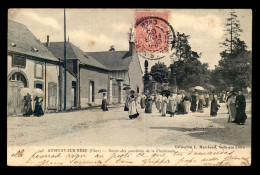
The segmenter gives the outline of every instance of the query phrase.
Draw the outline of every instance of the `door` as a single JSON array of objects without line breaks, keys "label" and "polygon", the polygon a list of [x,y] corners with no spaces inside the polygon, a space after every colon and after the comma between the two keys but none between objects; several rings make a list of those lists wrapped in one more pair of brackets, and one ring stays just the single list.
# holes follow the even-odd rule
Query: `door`
[{"label": "door", "polygon": [[24,86],[23,82],[15,81],[17,82],[10,82],[9,80],[8,87],[8,98],[7,109],[8,115],[22,115],[23,111],[22,112],[23,106],[22,97],[20,93],[21,90]]},{"label": "door", "polygon": [[23,114],[23,110],[24,102],[22,102],[22,96],[20,93],[22,88],[26,87],[27,86],[27,82],[25,76],[19,72],[14,72],[10,77],[8,82],[7,101],[7,115],[21,115]]},{"label": "door", "polygon": [[77,106],[77,101],[76,98],[77,100],[76,95],[76,88],[77,84],[76,86],[76,81],[72,81],[72,87],[71,91],[72,97],[72,106],[75,107]]},{"label": "door", "polygon": [[89,100],[90,102],[94,102],[95,98],[94,97],[94,81],[90,81],[90,94],[89,92],[90,96],[89,94]]},{"label": "door", "polygon": [[72,95],[71,102],[71,106],[74,107],[74,100],[73,96],[74,92],[75,91],[73,87],[71,89],[71,97]]}]

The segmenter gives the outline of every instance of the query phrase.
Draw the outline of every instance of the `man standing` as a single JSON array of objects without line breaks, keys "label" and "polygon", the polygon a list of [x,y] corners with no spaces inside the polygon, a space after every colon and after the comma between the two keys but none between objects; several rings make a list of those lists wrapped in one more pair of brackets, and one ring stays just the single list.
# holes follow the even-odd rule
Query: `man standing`
[{"label": "man standing", "polygon": [[245,112],[246,106],[245,96],[243,94],[242,90],[240,90],[239,89],[238,94],[236,98],[235,104],[236,108],[236,115],[235,120],[234,122],[239,125],[244,125],[245,122],[247,118],[247,116]]}]

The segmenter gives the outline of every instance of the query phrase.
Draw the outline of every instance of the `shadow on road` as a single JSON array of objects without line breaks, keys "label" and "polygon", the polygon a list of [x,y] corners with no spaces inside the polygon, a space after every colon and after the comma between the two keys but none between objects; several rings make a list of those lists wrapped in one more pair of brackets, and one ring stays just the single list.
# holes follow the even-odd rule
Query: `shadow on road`
[{"label": "shadow on road", "polygon": [[[161,129],[172,130],[180,132],[186,132],[187,135],[193,137],[197,140],[197,139],[201,140],[217,142],[217,143],[237,146],[251,146],[251,118],[248,118],[245,124],[246,125],[237,125],[233,123],[227,123],[227,119],[225,118],[219,118],[216,117],[207,119],[213,122],[207,127],[196,127],[192,128],[178,127],[150,127],[150,129],[155,129],[159,130]],[[171,136],[170,134],[168,140],[171,141],[177,141],[173,133]],[[221,126],[213,126],[217,124]],[[203,141],[200,143],[203,144]]]}]

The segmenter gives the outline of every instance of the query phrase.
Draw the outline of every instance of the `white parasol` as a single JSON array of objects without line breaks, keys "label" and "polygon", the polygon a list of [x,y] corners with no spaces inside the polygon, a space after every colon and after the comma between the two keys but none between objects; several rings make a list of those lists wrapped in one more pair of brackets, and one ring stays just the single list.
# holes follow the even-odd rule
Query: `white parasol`
[{"label": "white parasol", "polygon": [[193,89],[197,90],[204,91],[204,88],[201,86],[197,86]]},{"label": "white parasol", "polygon": [[33,96],[36,97],[36,96],[40,97],[44,97],[44,93],[41,89],[37,88],[34,88],[33,91]]},{"label": "white parasol", "polygon": [[31,89],[27,88],[22,88],[20,92],[20,93],[22,96],[23,97],[27,95],[28,92],[31,96],[32,94],[32,93]]}]

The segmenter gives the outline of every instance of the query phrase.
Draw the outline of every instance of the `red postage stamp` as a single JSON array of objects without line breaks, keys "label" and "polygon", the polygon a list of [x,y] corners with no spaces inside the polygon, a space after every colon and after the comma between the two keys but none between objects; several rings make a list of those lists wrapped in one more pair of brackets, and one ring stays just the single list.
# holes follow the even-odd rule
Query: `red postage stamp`
[{"label": "red postage stamp", "polygon": [[136,12],[135,41],[136,51],[143,57],[147,59],[156,60],[162,58],[174,47],[175,39],[175,34],[173,29],[169,23],[168,20],[169,14],[166,12],[154,12],[148,11],[150,12]]}]

